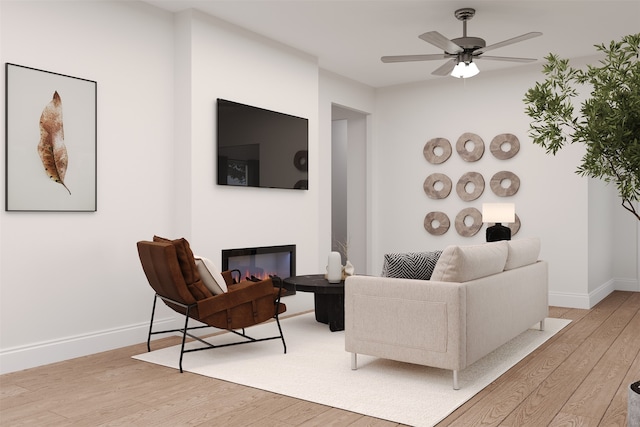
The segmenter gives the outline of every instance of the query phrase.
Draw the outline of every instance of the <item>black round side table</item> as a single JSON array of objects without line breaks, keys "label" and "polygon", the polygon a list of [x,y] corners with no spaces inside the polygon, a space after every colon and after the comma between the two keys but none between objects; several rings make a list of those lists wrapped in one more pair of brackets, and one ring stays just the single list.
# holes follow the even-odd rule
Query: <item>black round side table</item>
[{"label": "black round side table", "polygon": [[315,316],[317,321],[323,323],[328,324],[331,331],[340,331],[344,330],[344,281],[337,283],[329,283],[323,274],[293,276],[283,280],[284,283],[294,286],[297,291],[308,292],[312,292],[314,296]]}]

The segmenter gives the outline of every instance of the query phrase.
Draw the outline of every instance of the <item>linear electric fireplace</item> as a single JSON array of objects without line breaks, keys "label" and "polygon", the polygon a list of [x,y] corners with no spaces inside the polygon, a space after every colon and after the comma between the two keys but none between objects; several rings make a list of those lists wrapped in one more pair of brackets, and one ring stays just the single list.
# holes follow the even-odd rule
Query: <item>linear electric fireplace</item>
[{"label": "linear electric fireplace", "polygon": [[[240,272],[241,280],[260,280],[268,278],[274,279],[274,284],[278,284],[278,281],[290,277],[295,276],[296,254],[296,245],[284,245],[280,246],[275,246],[229,249],[222,250],[222,270],[237,270]],[[287,292],[282,295],[290,295],[295,294],[295,290],[285,286]]]}]

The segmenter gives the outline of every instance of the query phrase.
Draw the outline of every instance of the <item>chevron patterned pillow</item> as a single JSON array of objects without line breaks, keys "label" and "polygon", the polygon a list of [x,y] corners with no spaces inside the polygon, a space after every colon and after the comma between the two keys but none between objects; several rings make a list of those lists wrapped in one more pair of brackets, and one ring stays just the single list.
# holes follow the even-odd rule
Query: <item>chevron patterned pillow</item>
[{"label": "chevron patterned pillow", "polygon": [[429,280],[436,264],[442,252],[443,251],[434,251],[432,252],[423,252],[393,253],[385,254],[384,259],[384,263],[381,277],[401,278]]}]

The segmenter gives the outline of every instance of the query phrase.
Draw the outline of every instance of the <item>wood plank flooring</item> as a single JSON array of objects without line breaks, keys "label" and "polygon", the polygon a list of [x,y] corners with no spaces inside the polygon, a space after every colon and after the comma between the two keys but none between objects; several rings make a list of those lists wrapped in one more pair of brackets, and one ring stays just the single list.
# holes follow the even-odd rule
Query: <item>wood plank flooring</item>
[{"label": "wood plank flooring", "polygon": [[[130,426],[316,426],[391,427],[399,424],[189,373],[180,374],[172,369],[133,360],[131,356],[146,351],[146,343],[0,376],[0,426],[32,425],[61,426]],[[591,310],[550,307],[550,316],[571,319],[572,323],[441,422],[437,426],[625,426],[629,384],[640,379],[640,293],[616,291]],[[154,348],[177,344],[177,337],[155,341]],[[286,366],[269,368],[280,369],[286,375]]]}]

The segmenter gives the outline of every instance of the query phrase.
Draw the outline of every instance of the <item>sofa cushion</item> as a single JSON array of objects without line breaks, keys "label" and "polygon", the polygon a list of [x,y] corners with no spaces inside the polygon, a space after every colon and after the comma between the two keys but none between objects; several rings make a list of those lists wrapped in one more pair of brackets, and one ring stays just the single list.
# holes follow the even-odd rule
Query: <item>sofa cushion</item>
[{"label": "sofa cushion", "polygon": [[503,271],[506,263],[508,252],[508,246],[506,241],[493,242],[477,245],[460,246],[452,245],[444,249],[434,269],[431,279],[433,281],[460,282],[464,282],[499,273]]},{"label": "sofa cushion", "polygon": [[186,284],[190,285],[200,280],[200,278],[190,246],[187,240],[183,238],[172,240],[157,236],[153,236],[153,241],[156,242],[171,243],[175,247],[181,271]]},{"label": "sofa cushion", "polygon": [[195,260],[197,268],[203,283],[213,295],[218,295],[227,292],[227,286],[223,277],[211,260],[199,256],[195,256]]},{"label": "sofa cushion", "polygon": [[432,252],[423,252],[393,253],[385,254],[382,275],[384,277],[401,278],[429,280],[432,274],[434,268],[442,251],[434,251]]},{"label": "sofa cushion", "polygon": [[541,243],[539,238],[527,238],[508,241],[508,254],[506,264],[504,270],[509,270],[535,263],[538,259],[541,247]]},{"label": "sofa cushion", "polygon": [[180,267],[186,284],[190,285],[200,280],[200,277],[195,262],[192,250],[190,248],[189,242],[183,238],[172,240],[157,236],[154,236],[152,241],[157,242],[170,243],[174,245],[177,255]]},{"label": "sofa cushion", "polygon": [[200,301],[213,296],[214,295],[204,284],[202,280],[198,280],[192,284],[186,286],[197,301]]}]

